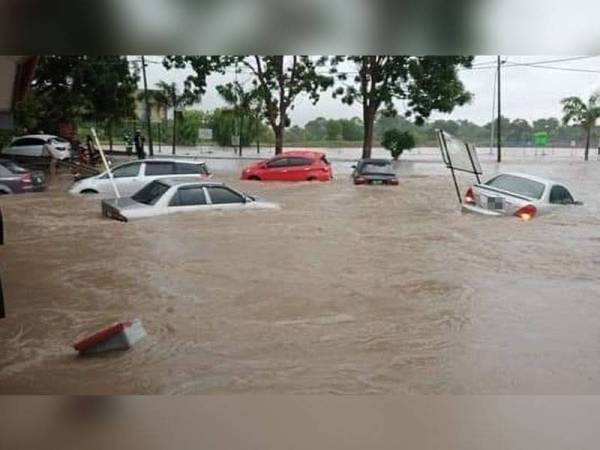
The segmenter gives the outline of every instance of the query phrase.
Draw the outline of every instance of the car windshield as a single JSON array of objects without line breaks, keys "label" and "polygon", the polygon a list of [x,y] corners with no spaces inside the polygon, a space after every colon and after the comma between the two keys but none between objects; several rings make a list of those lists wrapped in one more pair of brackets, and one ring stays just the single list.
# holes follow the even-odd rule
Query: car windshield
[{"label": "car windshield", "polygon": [[0,164],[14,174],[21,174],[28,173],[28,170],[22,167],[11,161],[2,161]]},{"label": "car windshield", "polygon": [[134,195],[132,197],[133,200],[139,203],[150,205],[154,205],[160,198],[170,187],[158,181],[154,181],[143,188]]},{"label": "car windshield", "polygon": [[54,144],[63,143],[68,143],[69,141],[63,138],[57,137],[49,139],[49,142]]},{"label": "car windshield", "polygon": [[395,174],[393,168],[390,163],[384,162],[380,163],[369,163],[363,164],[360,168],[360,173],[364,175],[383,175],[394,176]]},{"label": "car windshield", "polygon": [[499,175],[485,183],[486,185],[509,192],[525,196],[530,198],[539,199],[542,197],[545,188],[545,184],[529,179],[512,175]]}]

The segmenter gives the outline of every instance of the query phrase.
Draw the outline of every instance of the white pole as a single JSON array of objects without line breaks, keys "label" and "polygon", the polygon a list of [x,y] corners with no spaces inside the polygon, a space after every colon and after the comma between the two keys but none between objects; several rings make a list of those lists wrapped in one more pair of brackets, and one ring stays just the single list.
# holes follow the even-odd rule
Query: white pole
[{"label": "white pole", "polygon": [[95,128],[91,128],[91,132],[94,140],[94,144],[98,150],[101,156],[101,158],[106,169],[117,198],[121,197],[116,184],[114,180],[112,172],[108,164],[103,151],[100,145],[96,132]]}]

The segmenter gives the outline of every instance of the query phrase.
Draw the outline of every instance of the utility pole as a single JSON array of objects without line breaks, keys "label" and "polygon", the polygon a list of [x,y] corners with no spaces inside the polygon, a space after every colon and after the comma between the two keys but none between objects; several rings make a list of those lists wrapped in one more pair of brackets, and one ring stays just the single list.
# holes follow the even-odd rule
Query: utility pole
[{"label": "utility pole", "polygon": [[146,114],[147,130],[148,138],[149,152],[150,156],[153,156],[152,130],[151,125],[151,116],[148,95],[146,68],[145,56],[143,54],[141,57],[142,65],[144,92],[145,106]]},{"label": "utility pole", "polygon": [[498,110],[497,112],[498,116],[497,129],[497,162],[500,163],[502,158],[501,149],[501,64],[502,64],[500,54],[497,57],[497,106]]}]

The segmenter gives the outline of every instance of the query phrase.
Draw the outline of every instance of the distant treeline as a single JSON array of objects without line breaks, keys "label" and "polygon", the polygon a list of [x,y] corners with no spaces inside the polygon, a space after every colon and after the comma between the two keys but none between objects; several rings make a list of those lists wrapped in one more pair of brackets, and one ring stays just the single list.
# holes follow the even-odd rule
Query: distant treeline
[{"label": "distant treeline", "polygon": [[[375,141],[378,146],[385,130],[394,128],[412,133],[415,137],[418,146],[436,146],[435,129],[442,129],[481,147],[490,145],[491,123],[481,126],[467,120],[439,120],[428,122],[419,127],[402,116],[388,117],[379,114],[375,123]],[[235,116],[226,109],[219,109],[209,112],[190,110],[183,112],[177,126],[177,145],[215,144],[222,146],[232,145],[232,136],[240,134],[238,128],[239,124]],[[363,125],[361,119],[357,117],[350,119],[329,119],[319,117],[306,123],[303,127],[296,125],[287,128],[285,134],[285,145],[338,146],[360,146],[362,141]],[[556,118],[537,119],[533,123],[523,119],[510,120],[502,117],[502,139],[505,146],[525,147],[534,145],[533,134],[544,130],[548,135],[548,146],[570,146],[573,140],[578,147],[584,145],[584,133],[580,127],[565,126]],[[241,134],[243,146],[254,145],[257,135],[261,143],[274,144],[274,137],[270,128],[250,117],[245,123]],[[161,124],[155,124],[153,128],[154,139],[167,143],[172,142],[172,120],[166,120]],[[125,135],[131,135],[135,128],[142,128],[145,132],[145,124],[133,121],[127,121],[115,131],[115,141],[121,141]],[[213,132],[213,141],[199,141],[198,132],[199,128],[210,128]],[[85,134],[91,124],[80,126],[80,134]],[[593,147],[598,141],[598,128],[592,141]],[[493,140],[495,146],[495,132]]]}]

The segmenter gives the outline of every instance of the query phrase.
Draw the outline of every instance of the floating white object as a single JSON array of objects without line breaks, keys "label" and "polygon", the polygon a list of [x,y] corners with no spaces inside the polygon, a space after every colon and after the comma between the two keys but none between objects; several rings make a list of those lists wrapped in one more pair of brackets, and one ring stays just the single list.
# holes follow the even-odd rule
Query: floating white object
[{"label": "floating white object", "polygon": [[123,350],[128,349],[147,335],[139,319],[135,319],[130,321],[116,323],[90,336],[85,338],[74,344],[74,348],[81,354],[97,353],[114,350]]}]

